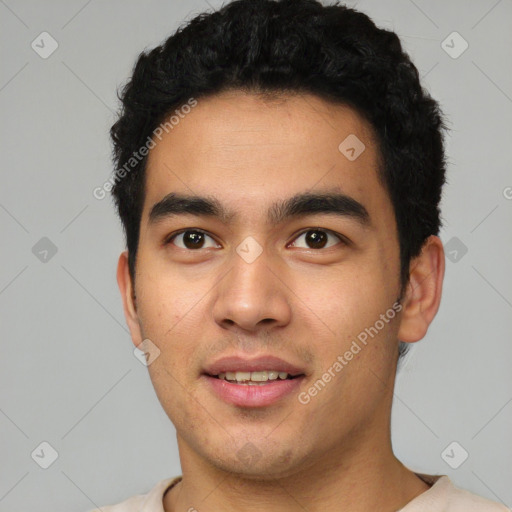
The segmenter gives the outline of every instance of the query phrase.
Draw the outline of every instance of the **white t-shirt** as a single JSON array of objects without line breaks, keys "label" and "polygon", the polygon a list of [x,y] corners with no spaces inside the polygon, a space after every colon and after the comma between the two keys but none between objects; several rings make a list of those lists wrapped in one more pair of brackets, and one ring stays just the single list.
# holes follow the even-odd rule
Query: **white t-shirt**
[{"label": "white t-shirt", "polygon": [[[418,496],[397,512],[512,512],[506,506],[488,500],[463,489],[455,487],[447,475],[435,475],[416,474],[423,480],[432,486],[426,491]],[[166,491],[181,480],[181,476],[165,479],[156,484],[147,494],[136,495],[118,504],[114,505],[101,507],[101,511],[97,509],[91,510],[90,512],[164,512],[163,503],[163,497]]]}]

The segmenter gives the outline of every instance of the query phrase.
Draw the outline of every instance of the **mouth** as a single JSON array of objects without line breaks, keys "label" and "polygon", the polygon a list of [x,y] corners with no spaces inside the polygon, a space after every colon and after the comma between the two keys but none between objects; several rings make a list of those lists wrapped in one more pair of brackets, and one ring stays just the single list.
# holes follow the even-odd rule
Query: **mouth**
[{"label": "mouth", "polygon": [[254,371],[250,372],[246,371],[234,371],[222,372],[216,375],[205,374],[211,377],[226,381],[232,384],[255,386],[267,385],[275,381],[291,380],[305,376],[302,374],[298,374],[292,375],[284,371],[272,370],[264,370],[262,371]]},{"label": "mouth", "polygon": [[273,356],[266,356],[253,359],[247,359],[235,356],[236,357],[223,358],[207,366],[201,376],[207,384],[209,391],[226,403],[242,407],[262,407],[270,405],[290,397],[292,393],[297,392],[306,375],[305,370]]}]

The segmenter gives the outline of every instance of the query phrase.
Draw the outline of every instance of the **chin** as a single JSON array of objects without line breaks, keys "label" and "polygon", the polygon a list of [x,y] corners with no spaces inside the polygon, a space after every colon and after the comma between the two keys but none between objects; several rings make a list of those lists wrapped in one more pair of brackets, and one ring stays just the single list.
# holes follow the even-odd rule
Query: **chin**
[{"label": "chin", "polygon": [[304,463],[304,458],[295,453],[292,448],[287,448],[271,446],[259,447],[250,442],[248,442],[235,452],[235,458],[232,452],[225,452],[215,457],[211,457],[211,453],[205,457],[218,469],[228,473],[237,475],[242,478],[254,481],[272,481],[278,478],[285,478],[293,475],[303,468],[301,467]]}]

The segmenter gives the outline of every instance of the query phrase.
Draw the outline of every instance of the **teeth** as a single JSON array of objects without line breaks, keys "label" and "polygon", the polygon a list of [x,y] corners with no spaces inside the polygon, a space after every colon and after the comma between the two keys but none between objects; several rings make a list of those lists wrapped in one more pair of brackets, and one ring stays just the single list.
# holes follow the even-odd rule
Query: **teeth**
[{"label": "teeth", "polygon": [[237,371],[235,375],[235,380],[240,381],[252,380],[251,379],[251,373],[249,372],[241,372]]},{"label": "teeth", "polygon": [[269,380],[277,380],[278,378],[283,380],[288,377],[288,373],[284,372],[280,372],[273,370],[264,371],[242,372],[243,371],[219,373],[218,378],[230,381],[243,382],[247,381],[251,385],[252,382],[256,383],[265,382]]},{"label": "teeth", "polygon": [[252,381],[259,382],[263,382],[268,381],[268,372],[266,371],[262,371],[258,372],[253,372],[250,374],[250,378]]}]

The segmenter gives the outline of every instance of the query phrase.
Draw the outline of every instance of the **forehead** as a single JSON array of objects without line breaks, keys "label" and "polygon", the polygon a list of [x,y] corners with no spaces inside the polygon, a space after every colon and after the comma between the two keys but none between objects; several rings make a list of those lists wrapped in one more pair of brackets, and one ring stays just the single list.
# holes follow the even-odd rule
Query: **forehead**
[{"label": "forehead", "polygon": [[245,210],[250,218],[263,214],[262,206],[299,193],[334,190],[339,191],[365,204],[369,210],[390,207],[389,199],[378,178],[378,149],[371,126],[350,107],[329,103],[313,95],[282,95],[271,99],[239,91],[232,91],[197,100],[197,105],[189,113],[181,115],[177,124],[161,135],[161,139],[154,138],[156,145],[150,150],[146,168],[146,188],[143,216],[147,218],[152,206],[174,190],[188,195],[215,196],[232,211]]}]

